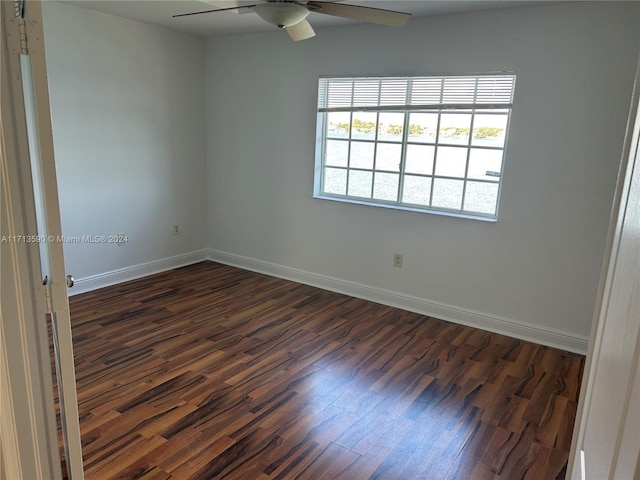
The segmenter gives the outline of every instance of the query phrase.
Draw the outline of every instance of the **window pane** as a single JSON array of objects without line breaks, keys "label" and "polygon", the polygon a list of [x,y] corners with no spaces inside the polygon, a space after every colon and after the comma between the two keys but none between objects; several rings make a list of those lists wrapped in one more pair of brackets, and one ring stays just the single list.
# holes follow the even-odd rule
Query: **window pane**
[{"label": "window pane", "polygon": [[414,78],[412,83],[411,100],[411,105],[430,104],[440,103],[442,95],[443,79],[439,77],[426,77],[424,78]]},{"label": "window pane", "polygon": [[462,144],[467,145],[469,141],[469,137],[472,114],[441,114],[440,126],[438,143],[455,144]]},{"label": "window pane", "polygon": [[333,168],[325,168],[324,181],[324,192],[327,193],[343,195],[346,194],[346,181],[347,177],[346,174],[346,170]]},{"label": "window pane", "polygon": [[331,112],[327,114],[327,136],[330,138],[348,138],[349,134],[350,122],[350,112]]},{"label": "window pane", "polygon": [[420,145],[407,145],[405,171],[408,173],[432,174],[435,148],[434,146]]},{"label": "window pane", "polygon": [[503,150],[496,150],[476,149],[472,148],[470,152],[469,168],[468,173],[468,178],[481,179],[499,181],[500,178]]},{"label": "window pane", "polygon": [[456,77],[445,78],[442,94],[442,99],[443,103],[469,103],[473,102],[475,92],[476,78],[468,76],[460,76]]},{"label": "window pane", "polygon": [[435,207],[441,207],[453,209],[461,209],[463,189],[463,181],[459,180],[440,179],[436,178],[433,182],[433,196],[432,205]]},{"label": "window pane", "polygon": [[437,147],[437,157],[435,173],[439,176],[464,177],[466,165],[467,148],[457,147]]},{"label": "window pane", "polygon": [[400,170],[401,152],[401,144],[391,144],[377,143],[376,164],[376,170],[398,171]]},{"label": "window pane", "polygon": [[407,94],[408,80],[406,79],[401,78],[397,79],[387,79],[380,84],[380,105],[402,105],[406,103],[407,99]]},{"label": "window pane", "polygon": [[423,143],[435,143],[437,133],[438,117],[438,113],[411,113],[409,119],[409,126],[408,141]]},{"label": "window pane", "polygon": [[355,79],[353,87],[353,106],[373,106],[378,105],[379,99],[380,81],[375,79],[367,79],[364,78],[360,79]]},{"label": "window pane", "polygon": [[319,97],[323,98],[320,104],[326,105],[332,107],[347,107],[352,105],[352,96],[353,90],[352,86],[353,80],[344,78],[346,79],[333,79],[328,85],[328,87],[325,98],[325,93],[321,87],[321,82],[319,82]]},{"label": "window pane", "polygon": [[508,115],[499,115],[477,114],[474,119],[474,127],[473,132],[472,145],[486,146],[490,146],[503,148],[504,146]]},{"label": "window pane", "polygon": [[360,171],[355,171],[351,170],[349,173],[349,180],[348,195],[362,197],[371,198],[372,172]]},{"label": "window pane", "polygon": [[465,211],[491,214],[495,214],[498,194],[498,184],[494,183],[471,182],[467,182],[465,197],[464,208]]},{"label": "window pane", "polygon": [[353,112],[352,129],[352,138],[357,139],[366,139],[373,140],[375,139],[377,120],[377,113],[373,112]]},{"label": "window pane", "polygon": [[331,140],[327,140],[326,151],[325,164],[329,166],[341,166],[346,167],[347,165],[348,151],[349,141]]},{"label": "window pane", "polygon": [[431,181],[431,177],[420,177],[407,175],[404,179],[403,190],[403,202],[408,203],[428,206],[430,201]]},{"label": "window pane", "polygon": [[370,142],[354,142],[351,143],[350,162],[350,167],[355,168],[373,169],[374,149],[376,143]]},{"label": "window pane", "polygon": [[373,198],[377,199],[393,201],[397,201],[398,186],[399,174],[380,173],[376,173],[374,183],[374,193]]},{"label": "window pane", "polygon": [[404,120],[404,113],[386,112],[381,112],[379,116],[378,131],[378,140],[401,142],[403,138]]}]

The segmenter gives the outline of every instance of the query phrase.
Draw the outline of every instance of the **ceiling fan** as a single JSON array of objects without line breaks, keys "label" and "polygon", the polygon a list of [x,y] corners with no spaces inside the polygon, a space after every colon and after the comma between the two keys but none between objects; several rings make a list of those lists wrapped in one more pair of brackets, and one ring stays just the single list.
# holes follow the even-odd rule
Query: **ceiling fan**
[{"label": "ceiling fan", "polygon": [[411,19],[411,15],[407,13],[362,6],[338,3],[327,1],[305,0],[266,0],[260,3],[174,15],[174,18],[208,13],[242,9],[251,9],[267,22],[287,31],[294,41],[304,40],[315,36],[315,32],[306,18],[311,12],[325,14],[370,23],[401,27],[405,25]]}]

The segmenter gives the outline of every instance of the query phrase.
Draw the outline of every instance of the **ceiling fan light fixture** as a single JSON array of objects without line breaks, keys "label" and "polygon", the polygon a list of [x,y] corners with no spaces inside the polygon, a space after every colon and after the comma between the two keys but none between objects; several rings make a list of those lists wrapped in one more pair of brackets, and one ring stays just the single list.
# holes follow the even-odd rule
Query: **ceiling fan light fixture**
[{"label": "ceiling fan light fixture", "polygon": [[285,28],[297,24],[306,18],[309,14],[309,10],[304,6],[300,4],[291,2],[270,2],[266,3],[255,5],[255,12],[265,21],[281,28]]}]

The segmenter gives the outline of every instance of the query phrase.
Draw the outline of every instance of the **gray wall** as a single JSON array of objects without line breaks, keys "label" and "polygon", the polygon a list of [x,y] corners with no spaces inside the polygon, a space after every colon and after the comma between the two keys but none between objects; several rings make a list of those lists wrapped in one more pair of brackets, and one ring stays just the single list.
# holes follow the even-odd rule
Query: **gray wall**
[{"label": "gray wall", "polygon": [[[293,44],[284,32],[208,39],[206,47],[207,237],[212,257],[296,278],[318,278],[317,284],[342,283],[347,291],[361,290],[368,298],[391,298],[394,303],[419,305],[428,313],[447,311],[450,320],[485,319],[491,328],[513,334],[513,327],[554,333],[584,342],[589,332],[638,52],[638,3],[586,2],[545,6],[522,7],[413,20],[404,30],[367,25],[318,29],[315,39]],[[466,73],[504,70],[518,73],[498,221],[491,223],[312,199],[314,159],[316,87],[318,75]],[[403,269],[391,267],[393,252],[404,254]]]},{"label": "gray wall", "polygon": [[[128,234],[129,242],[125,247],[112,244],[65,244],[65,258],[68,272],[80,280],[150,262],[154,262],[201,249],[205,246],[204,111],[202,100],[204,93],[204,41],[194,37],[81,8],[53,2],[43,2],[43,10],[51,105],[63,232],[65,236]],[[179,224],[180,235],[172,235],[172,224]]]}]

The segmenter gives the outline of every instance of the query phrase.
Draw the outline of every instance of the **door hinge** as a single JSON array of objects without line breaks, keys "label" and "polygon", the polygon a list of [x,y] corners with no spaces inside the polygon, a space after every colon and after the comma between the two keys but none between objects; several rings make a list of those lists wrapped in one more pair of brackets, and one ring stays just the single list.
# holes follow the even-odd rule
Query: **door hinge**
[{"label": "door hinge", "polygon": [[52,313],[53,315],[53,303],[52,298],[51,285],[49,281],[47,276],[45,276],[43,280],[43,285],[45,290],[46,304],[46,313],[51,315]]},{"label": "door hinge", "polygon": [[0,1],[0,6],[4,9],[3,13],[5,16],[6,41],[10,51],[15,54],[22,55],[28,55],[28,44],[26,19],[12,15],[11,7],[8,2]]},{"label": "door hinge", "polygon": [[20,44],[20,55],[29,55],[28,49],[28,45],[26,29],[26,22],[24,18],[17,19],[19,32]]}]

